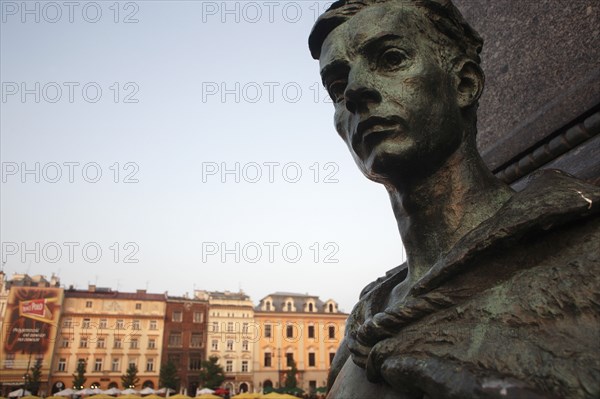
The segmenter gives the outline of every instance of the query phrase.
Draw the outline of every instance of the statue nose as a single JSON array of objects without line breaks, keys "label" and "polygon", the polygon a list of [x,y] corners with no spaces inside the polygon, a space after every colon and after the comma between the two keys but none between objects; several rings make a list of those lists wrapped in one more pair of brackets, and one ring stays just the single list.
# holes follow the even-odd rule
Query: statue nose
[{"label": "statue nose", "polygon": [[346,107],[349,112],[354,114],[367,112],[369,110],[369,106],[380,103],[382,99],[380,93],[376,89],[362,85],[350,84],[346,89],[345,94],[345,99]]}]

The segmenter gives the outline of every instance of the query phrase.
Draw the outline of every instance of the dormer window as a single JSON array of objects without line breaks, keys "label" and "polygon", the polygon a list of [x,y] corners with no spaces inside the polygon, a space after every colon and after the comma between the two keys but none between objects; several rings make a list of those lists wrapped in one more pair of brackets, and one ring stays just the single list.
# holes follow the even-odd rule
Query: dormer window
[{"label": "dormer window", "polygon": [[334,312],[334,307],[332,303],[330,303],[329,306],[329,312],[332,313]]},{"label": "dormer window", "polygon": [[314,307],[312,303],[309,303],[308,306],[308,310],[309,312],[313,312],[314,311]]},{"label": "dormer window", "polygon": [[290,311],[291,313],[292,309],[292,304],[291,302],[287,302],[286,307],[287,307],[287,311]]}]

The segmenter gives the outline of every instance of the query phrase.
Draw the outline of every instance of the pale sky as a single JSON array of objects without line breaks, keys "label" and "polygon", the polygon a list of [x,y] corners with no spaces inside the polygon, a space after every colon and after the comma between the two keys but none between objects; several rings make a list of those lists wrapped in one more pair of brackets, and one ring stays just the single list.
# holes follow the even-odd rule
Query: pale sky
[{"label": "pale sky", "polygon": [[194,289],[244,291],[256,302],[275,290],[305,293],[335,300],[349,313],[364,286],[404,260],[401,242],[385,189],[362,176],[332,125],[333,107],[320,83],[317,62],[310,57],[306,40],[316,18],[331,2],[318,1],[143,1],[49,2],[1,0],[0,4],[1,154],[2,167],[1,224],[2,259],[5,273],[58,274],[63,285],[86,289],[88,283],[125,291],[147,288],[149,292],[192,293]]}]

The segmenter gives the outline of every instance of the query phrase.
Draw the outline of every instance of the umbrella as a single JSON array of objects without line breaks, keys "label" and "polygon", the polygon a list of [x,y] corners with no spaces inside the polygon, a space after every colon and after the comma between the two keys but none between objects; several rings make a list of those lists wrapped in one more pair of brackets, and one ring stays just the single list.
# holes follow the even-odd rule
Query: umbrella
[{"label": "umbrella", "polygon": [[31,395],[31,392],[26,390],[23,390],[22,388],[17,390],[16,390],[9,393],[8,396],[9,398],[18,397],[29,395]]},{"label": "umbrella", "polygon": [[164,387],[164,388],[159,389],[154,393],[159,394],[166,394],[167,392],[169,393],[173,393],[176,391],[173,389]]},{"label": "umbrella", "polygon": [[198,395],[203,394],[213,394],[215,391],[209,388],[203,388],[199,390],[198,390],[196,394]]},{"label": "umbrella", "polygon": [[131,388],[129,388],[122,391],[121,392],[122,395],[134,395],[139,393],[139,391]]},{"label": "umbrella", "polygon": [[126,394],[118,397],[118,399],[142,399],[142,397],[137,395],[131,394]]},{"label": "umbrella", "polygon": [[32,395],[27,395],[25,396],[24,396],[20,399],[41,399],[40,397]]},{"label": "umbrella", "polygon": [[115,387],[102,391],[103,395],[104,394],[113,396],[122,393],[120,392],[122,391]]},{"label": "umbrella", "polygon": [[100,394],[96,394],[92,396],[94,397],[90,399],[115,399],[115,398],[109,395],[108,395],[102,393]]},{"label": "umbrella", "polygon": [[169,397],[171,399],[193,399],[190,396],[181,394],[177,394]]},{"label": "umbrella", "polygon": [[222,399],[222,397],[213,394],[207,393],[203,394],[201,394],[195,397],[196,399],[200,398],[201,399]]},{"label": "umbrella", "polygon": [[74,393],[77,395],[85,396],[90,395],[92,395],[96,393],[96,389],[86,388],[84,389],[75,391]]},{"label": "umbrella", "polygon": [[139,392],[142,395],[147,395],[154,394],[155,392],[155,390],[149,387],[147,387],[143,389]]},{"label": "umbrella", "polygon": [[75,392],[73,389],[67,388],[65,389],[60,391],[54,394],[54,396],[71,396],[75,394]]}]

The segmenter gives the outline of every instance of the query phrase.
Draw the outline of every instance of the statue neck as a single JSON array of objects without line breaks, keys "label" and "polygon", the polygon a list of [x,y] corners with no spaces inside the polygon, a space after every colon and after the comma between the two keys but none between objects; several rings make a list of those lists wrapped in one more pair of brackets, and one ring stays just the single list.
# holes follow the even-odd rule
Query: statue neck
[{"label": "statue neck", "polygon": [[409,272],[407,283],[411,285],[420,278],[464,236],[485,220],[491,217],[514,194],[510,188],[493,176],[475,149],[466,152],[464,146],[457,149],[439,169],[425,178],[406,183],[406,178],[399,184],[389,184],[387,187],[406,253]]}]

